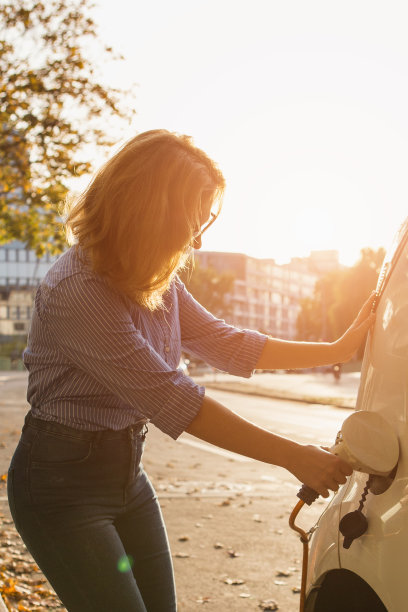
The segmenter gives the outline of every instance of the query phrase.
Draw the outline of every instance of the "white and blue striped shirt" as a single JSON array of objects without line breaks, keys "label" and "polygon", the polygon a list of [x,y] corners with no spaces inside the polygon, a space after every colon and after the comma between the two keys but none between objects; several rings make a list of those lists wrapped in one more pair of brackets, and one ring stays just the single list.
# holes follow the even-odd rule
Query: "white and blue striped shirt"
[{"label": "white and blue striped shirt", "polygon": [[34,417],[85,430],[120,429],[144,420],[151,422],[175,439],[185,430],[199,411],[205,390],[178,369],[182,349],[197,356],[215,368],[243,377],[251,376],[267,337],[255,331],[237,329],[214,317],[193,298],[179,279],[174,281],[164,297],[164,307],[151,312],[135,303],[129,298],[111,288],[103,277],[94,273],[79,247],[72,247],[58,259],[49,271],[37,290],[27,348],[24,353],[24,362],[29,372],[27,397]]}]

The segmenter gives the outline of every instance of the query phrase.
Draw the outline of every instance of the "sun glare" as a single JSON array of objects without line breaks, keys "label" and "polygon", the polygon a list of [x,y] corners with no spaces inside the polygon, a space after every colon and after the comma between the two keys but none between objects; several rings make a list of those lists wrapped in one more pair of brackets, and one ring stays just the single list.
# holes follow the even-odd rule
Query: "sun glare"
[{"label": "sun glare", "polygon": [[[143,15],[130,0],[119,0],[114,6],[106,0],[100,0],[98,19],[107,42],[123,54],[126,60],[114,76],[119,85],[135,79],[139,84],[136,102],[137,117],[131,132],[161,127],[192,135],[199,146],[209,153],[220,165],[228,181],[224,212],[203,238],[203,249],[249,253],[254,256],[284,260],[309,254],[311,250],[338,250],[344,264],[356,261],[362,248],[385,246],[405,216],[408,188],[406,180],[408,125],[407,113],[408,91],[400,74],[405,74],[408,56],[403,20],[394,20],[392,12],[370,11],[370,28],[366,21],[366,11],[356,7],[351,21],[346,10],[331,19],[329,5],[324,13],[307,3],[297,2],[295,12],[290,4],[260,1],[255,12],[235,3],[233,28],[229,3],[210,1],[199,12],[191,2],[181,0],[169,6],[164,2],[143,5]],[[134,23],[140,24],[135,38]]]}]

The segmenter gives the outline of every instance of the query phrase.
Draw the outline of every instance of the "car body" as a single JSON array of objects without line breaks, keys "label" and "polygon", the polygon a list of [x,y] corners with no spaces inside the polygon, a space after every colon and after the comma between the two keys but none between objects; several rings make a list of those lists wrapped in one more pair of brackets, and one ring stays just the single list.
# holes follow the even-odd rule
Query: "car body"
[{"label": "car body", "polygon": [[377,287],[376,320],[366,344],[356,409],[376,412],[386,419],[396,433],[399,443],[399,461],[391,476],[372,479],[362,510],[368,520],[368,528],[365,534],[354,540],[348,549],[343,548],[343,537],[339,530],[339,523],[344,515],[358,509],[368,478],[367,474],[354,472],[325,509],[312,536],[307,579],[306,612],[403,612],[408,609],[408,590],[407,577],[408,555],[408,288],[408,219],[402,224],[391,249],[386,256]]}]

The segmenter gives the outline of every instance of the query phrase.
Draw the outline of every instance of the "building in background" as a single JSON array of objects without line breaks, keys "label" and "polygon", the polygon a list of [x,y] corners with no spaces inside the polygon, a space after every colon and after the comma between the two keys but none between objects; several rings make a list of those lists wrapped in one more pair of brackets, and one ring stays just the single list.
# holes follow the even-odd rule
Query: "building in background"
[{"label": "building in background", "polygon": [[33,250],[27,249],[23,243],[14,241],[0,246],[0,340],[4,342],[16,336],[24,336],[28,331],[34,297],[36,288],[52,264],[58,258],[47,253],[42,258],[38,258]]},{"label": "building in background", "polygon": [[[296,338],[296,323],[302,297],[313,297],[314,287],[317,279],[328,271],[339,268],[338,251],[313,251],[308,258],[293,258],[289,264],[279,265],[272,259],[258,259],[239,253],[209,252],[197,251],[195,256],[202,267],[212,267],[219,272],[232,272],[235,277],[233,293],[229,297],[232,312],[229,322],[241,328],[256,329],[281,338],[292,339]],[[15,241],[0,246],[0,340],[5,341],[15,336],[23,336],[28,332],[35,291],[48,270],[57,258],[47,253],[40,259],[22,243]]]},{"label": "building in background", "polygon": [[241,328],[255,329],[285,339],[296,339],[296,325],[301,299],[312,296],[317,279],[329,271],[340,267],[337,251],[314,251],[308,258],[294,258],[286,265],[279,265],[272,259],[258,259],[237,253],[209,252],[197,251],[195,257],[202,267],[211,267],[220,272],[232,272],[235,277],[233,293],[229,296],[232,314],[228,322]]}]

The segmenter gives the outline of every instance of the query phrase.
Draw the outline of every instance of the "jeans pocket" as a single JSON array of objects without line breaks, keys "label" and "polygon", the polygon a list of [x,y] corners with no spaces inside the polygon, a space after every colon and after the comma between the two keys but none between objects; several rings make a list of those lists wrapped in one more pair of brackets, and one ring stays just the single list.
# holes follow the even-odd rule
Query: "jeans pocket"
[{"label": "jeans pocket", "polygon": [[66,466],[84,463],[90,457],[92,449],[92,440],[83,439],[48,431],[39,431],[31,447],[30,457],[32,466]]}]

